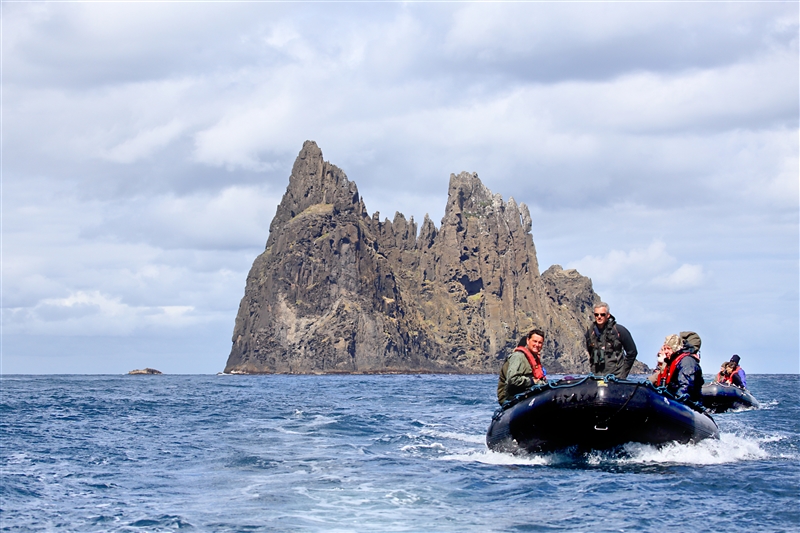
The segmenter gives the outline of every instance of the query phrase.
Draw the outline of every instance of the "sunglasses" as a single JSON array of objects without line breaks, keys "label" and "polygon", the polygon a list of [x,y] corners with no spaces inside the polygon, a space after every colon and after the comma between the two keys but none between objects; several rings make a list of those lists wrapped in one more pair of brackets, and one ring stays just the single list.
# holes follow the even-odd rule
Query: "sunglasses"
[{"label": "sunglasses", "polygon": [[606,313],[594,313],[594,316],[597,317],[605,317],[609,315]]}]

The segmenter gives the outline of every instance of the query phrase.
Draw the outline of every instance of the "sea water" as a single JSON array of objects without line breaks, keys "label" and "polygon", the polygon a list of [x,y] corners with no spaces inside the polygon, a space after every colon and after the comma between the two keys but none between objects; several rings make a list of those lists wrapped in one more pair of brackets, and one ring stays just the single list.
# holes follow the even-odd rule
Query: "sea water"
[{"label": "sea water", "polygon": [[748,375],[752,393],[762,402],[762,409],[715,415],[722,437],[692,445],[647,446],[629,445],[607,452],[570,452],[517,456],[488,451],[484,435],[495,407],[496,376],[412,375],[396,376],[211,376],[50,376],[2,376],[0,410],[0,527],[2,531],[141,532],[191,531],[214,532],[376,532],[380,531],[451,532],[516,531],[619,532],[797,532],[800,528],[800,383],[797,375]]}]

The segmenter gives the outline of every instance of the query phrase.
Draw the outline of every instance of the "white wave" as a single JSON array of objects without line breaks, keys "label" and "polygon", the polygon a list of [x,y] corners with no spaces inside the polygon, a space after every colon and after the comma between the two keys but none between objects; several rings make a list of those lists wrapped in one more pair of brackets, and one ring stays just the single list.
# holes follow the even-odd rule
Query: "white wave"
[{"label": "white wave", "polygon": [[507,453],[496,452],[486,449],[481,450],[475,450],[462,453],[453,453],[441,456],[438,460],[488,464],[495,465],[514,465],[545,466],[553,464],[558,462],[556,454],[531,455],[525,454],[519,455],[515,455]]},{"label": "white wave", "polygon": [[[636,443],[629,443],[614,451],[592,451],[583,456],[588,465],[595,465],[612,463],[621,464],[658,464],[713,465],[766,459],[775,456],[760,445],[783,441],[787,436],[778,434],[754,436],[731,433],[721,433],[720,439],[707,439],[695,444],[685,444],[673,443],[658,447],[651,445]],[[542,454],[525,454],[515,455],[507,453],[495,452],[484,448],[479,450],[450,451],[436,458],[442,460],[504,465],[541,465],[550,466],[574,462],[576,458],[573,452],[567,451]],[[477,438],[467,442],[477,443]],[[428,448],[440,447],[432,445]]]},{"label": "white wave", "polygon": [[315,415],[312,419],[307,425],[308,427],[312,427],[314,428],[327,425],[333,424],[338,422],[340,420],[336,417],[332,417],[323,415]]},{"label": "white wave", "polygon": [[291,435],[300,435],[305,433],[303,432],[292,430],[287,429],[281,426],[278,426],[274,428],[275,432]]},{"label": "white wave", "polygon": [[425,450],[444,450],[445,448],[443,444],[436,442],[428,444],[424,444],[406,445],[399,449],[404,452],[410,451]]},{"label": "white wave", "polygon": [[682,444],[674,443],[659,447],[649,445],[632,443],[625,445],[624,449],[629,456],[617,459],[621,464],[636,464],[657,463],[706,465],[732,463],[743,461],[764,459],[769,457],[769,453],[761,448],[759,439],[744,437],[730,433],[722,433],[719,439],[707,439],[695,444]]},{"label": "white wave", "polygon": [[765,402],[760,402],[760,409],[765,410],[771,410],[777,407],[780,403],[777,399],[773,399]]},{"label": "white wave", "polygon": [[769,434],[759,438],[757,440],[762,443],[773,443],[782,441],[786,439],[788,435],[776,434]]},{"label": "white wave", "polygon": [[420,496],[405,490],[394,490],[384,495],[384,496],[389,502],[396,506],[411,505],[420,501]]},{"label": "white wave", "polygon": [[448,439],[475,444],[481,444],[485,443],[486,438],[485,434],[470,434],[454,432],[440,431],[424,429],[420,433],[423,435]]}]

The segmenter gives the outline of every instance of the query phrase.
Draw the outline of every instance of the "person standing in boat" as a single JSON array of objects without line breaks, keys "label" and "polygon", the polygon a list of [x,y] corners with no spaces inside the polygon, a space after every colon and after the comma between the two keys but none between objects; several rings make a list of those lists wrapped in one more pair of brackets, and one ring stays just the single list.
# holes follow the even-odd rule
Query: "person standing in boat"
[{"label": "person standing in boat", "polygon": [[497,389],[498,402],[502,404],[509,399],[535,385],[546,383],[546,371],[541,363],[540,354],[544,340],[544,332],[539,329],[532,329],[526,336],[522,338],[515,349],[506,359],[500,371]]},{"label": "person standing in boat", "polygon": [[670,335],[666,337],[662,350],[666,355],[665,365],[657,377],[656,385],[663,387],[680,401],[686,401],[701,402],[701,389],[704,382],[697,351],[694,347],[683,341],[679,335]]},{"label": "person standing in boat", "polygon": [[621,379],[627,378],[635,361],[638,352],[630,332],[623,326],[617,323],[614,317],[609,312],[609,305],[603,301],[594,306],[594,324],[590,327],[585,336],[590,365],[591,373],[600,376],[612,374]]}]

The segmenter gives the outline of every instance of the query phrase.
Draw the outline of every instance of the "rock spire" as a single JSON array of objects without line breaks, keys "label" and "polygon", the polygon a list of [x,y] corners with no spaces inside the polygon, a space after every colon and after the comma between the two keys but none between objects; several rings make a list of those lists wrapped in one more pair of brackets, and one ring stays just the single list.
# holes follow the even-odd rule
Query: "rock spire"
[{"label": "rock spire", "polygon": [[491,192],[475,174],[464,172],[450,177],[447,206],[440,229],[426,216],[419,230],[415,221],[397,213],[391,221],[368,215],[355,183],[350,182],[342,170],[323,160],[322,152],[313,141],[306,141],[294,164],[286,191],[273,219],[265,251],[253,262],[234,327],[233,346],[224,371],[252,373],[321,373],[452,372],[475,373],[496,372],[521,335],[536,325],[547,332],[543,363],[551,373],[588,371],[582,340],[594,302],[599,300],[588,278],[556,265],[540,274],[531,233],[531,217],[526,205]]}]

